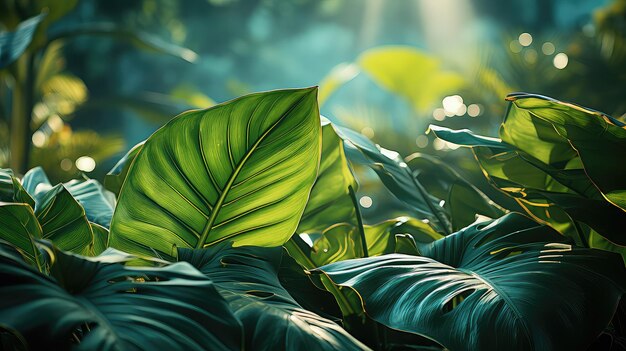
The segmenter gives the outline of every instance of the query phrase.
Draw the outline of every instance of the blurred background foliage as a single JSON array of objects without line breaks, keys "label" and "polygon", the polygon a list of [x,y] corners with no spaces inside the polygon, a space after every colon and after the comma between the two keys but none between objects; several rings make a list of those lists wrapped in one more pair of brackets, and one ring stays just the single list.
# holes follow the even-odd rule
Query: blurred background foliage
[{"label": "blurred background foliage", "polygon": [[[456,147],[425,132],[430,122],[456,129],[467,128],[485,135],[495,135],[506,109],[505,95],[514,91],[529,91],[597,109],[623,120],[626,112],[624,90],[626,76],[626,0],[418,0],[396,1],[370,0],[175,0],[104,1],[0,0],[0,51],[0,110],[0,167],[10,167],[22,173],[31,166],[41,165],[53,182],[65,181],[82,173],[100,180],[122,154],[174,116],[189,108],[203,108],[253,91],[319,85],[321,113],[335,123],[353,128],[386,148],[398,151],[404,158],[417,152],[436,156],[499,203],[515,209],[513,201],[489,187],[469,151],[448,152]],[[372,171],[356,167],[361,188],[359,196],[365,217],[371,222],[379,220],[377,209],[402,208],[378,182]],[[19,58],[8,57],[6,45],[28,42]]]}]

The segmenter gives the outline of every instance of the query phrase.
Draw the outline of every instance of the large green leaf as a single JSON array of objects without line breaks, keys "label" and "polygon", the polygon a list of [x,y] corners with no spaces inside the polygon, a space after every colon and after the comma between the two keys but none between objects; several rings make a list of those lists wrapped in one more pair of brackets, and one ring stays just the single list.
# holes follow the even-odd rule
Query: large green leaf
[{"label": "large green leaf", "polygon": [[14,32],[4,32],[0,33],[0,68],[7,66],[19,58],[26,50],[30,44],[33,38],[33,36],[38,26],[46,16],[46,14],[40,14],[40,15],[30,18],[19,24]]},{"label": "large green leaf", "polygon": [[23,263],[18,255],[3,243],[0,247],[0,280],[4,283],[0,293],[0,325],[15,332],[34,350],[44,349],[111,350],[204,350],[208,347],[218,350],[239,350],[242,346],[241,326],[210,280],[186,263],[178,263],[161,268],[133,268],[122,265],[131,257],[108,250],[106,255],[95,258],[87,258],[59,251],[50,246],[45,247],[50,255],[51,277],[44,276]]},{"label": "large green leaf", "polygon": [[414,175],[429,193],[444,200],[444,208],[448,213],[454,230],[458,230],[472,223],[476,220],[476,215],[482,215],[493,219],[502,216],[505,212],[482,192],[466,180],[455,170],[450,166],[439,159],[432,156],[420,153],[414,153],[406,158],[406,162]]},{"label": "large green leaf", "polygon": [[385,46],[368,50],[359,56],[358,63],[362,70],[372,77],[375,82],[386,89],[407,99],[417,111],[424,112],[438,104],[444,95],[455,93],[464,85],[464,79],[458,74],[442,69],[442,64],[438,59],[412,47],[406,46]]},{"label": "large green leaf", "polygon": [[610,321],[620,298],[626,290],[626,273],[618,255],[598,250],[575,247],[553,230],[519,214],[512,213],[494,221],[477,224],[435,242],[422,251],[423,257],[396,254],[338,262],[320,268],[315,272],[323,272],[337,284],[355,289],[362,298],[367,313],[376,320],[394,329],[425,335],[436,340],[452,350],[564,350],[583,349],[592,342]]},{"label": "large green leaf", "polygon": [[346,142],[346,152],[350,161],[361,163],[373,169],[387,188],[394,196],[407,205],[419,215],[427,219],[442,232],[447,233],[451,232],[451,226],[448,216],[440,204],[440,200],[427,193],[426,189],[415,179],[407,165],[397,152],[385,149],[373,143],[362,135],[346,128],[337,127],[338,134]]},{"label": "large green leaf", "polygon": [[512,102],[499,134],[503,141],[513,145],[550,166],[567,170],[579,169],[585,172],[591,181],[608,201],[626,211],[626,179],[615,175],[626,174],[626,162],[622,161],[626,148],[626,125],[619,121],[603,113],[572,104],[533,94],[518,93],[507,96],[507,100]]},{"label": "large green leaf", "polygon": [[337,324],[301,307],[280,284],[277,274],[281,261],[283,247],[268,248],[247,246],[235,248],[223,244],[201,250],[180,249],[179,259],[189,262],[213,281],[221,294],[229,303],[235,315],[244,324],[245,344],[248,348],[256,350],[361,350],[368,348],[351,336]]},{"label": "large green leaf", "polygon": [[[622,188],[626,189],[626,184],[614,175],[621,172],[622,163],[616,153],[615,149],[623,149],[626,144],[626,136],[620,122],[600,113],[542,97],[514,95],[506,118],[499,132],[503,140],[475,135],[467,130],[454,131],[431,125],[431,130],[439,137],[450,142],[471,147],[484,173],[492,184],[512,197],[536,220],[549,224],[562,233],[575,239],[580,244],[621,253],[626,261],[626,237],[621,233],[626,223],[626,211],[619,206]],[[595,171],[589,170],[598,167],[611,176],[597,176]],[[607,151],[592,145],[592,140],[597,140],[597,144],[606,147]],[[612,171],[606,168],[609,164],[616,165]]]},{"label": "large green leaf", "polygon": [[23,257],[26,262],[40,270],[42,269],[38,251],[34,239],[42,239],[42,230],[30,205],[23,203],[10,203],[0,202],[0,239],[6,241],[16,248]]},{"label": "large green leaf", "polygon": [[137,144],[126,153],[106,175],[104,181],[104,185],[106,189],[112,192],[117,195],[119,195],[120,190],[125,179],[128,173],[129,168],[137,155],[142,148],[145,142],[145,141]]},{"label": "large green leaf", "polygon": [[343,222],[356,223],[356,213],[349,189],[357,190],[358,185],[347,162],[343,147],[343,140],[339,138],[333,126],[328,120],[324,119],[322,123],[322,150],[318,176],[312,189],[303,215],[297,229],[298,233],[320,231],[333,224]]},{"label": "large green leaf", "polygon": [[248,95],[206,110],[191,111],[178,116],[150,137],[139,152],[131,166],[121,189],[111,226],[109,245],[133,253],[153,255],[153,249],[165,258],[174,258],[177,248],[201,248],[223,241],[234,241],[236,246],[242,245],[275,246],[285,243],[296,229],[316,177],[320,155],[321,131],[315,88],[295,90],[284,90]]}]

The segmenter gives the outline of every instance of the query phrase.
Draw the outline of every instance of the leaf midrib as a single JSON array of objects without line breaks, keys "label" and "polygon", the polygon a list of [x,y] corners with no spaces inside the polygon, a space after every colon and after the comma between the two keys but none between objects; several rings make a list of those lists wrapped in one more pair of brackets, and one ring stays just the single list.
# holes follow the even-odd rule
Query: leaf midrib
[{"label": "leaf midrib", "polygon": [[258,147],[273,130],[277,126],[296,108],[300,105],[302,101],[309,95],[305,93],[274,123],[264,132],[246,153],[233,171],[222,191],[201,234],[195,248],[198,249],[203,248],[205,242],[208,237],[219,212],[230,189],[249,158]]}]

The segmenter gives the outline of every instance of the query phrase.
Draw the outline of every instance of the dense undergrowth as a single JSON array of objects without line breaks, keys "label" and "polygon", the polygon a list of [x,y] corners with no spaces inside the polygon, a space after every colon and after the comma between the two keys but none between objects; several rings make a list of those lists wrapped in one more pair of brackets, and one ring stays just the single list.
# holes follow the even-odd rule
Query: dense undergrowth
[{"label": "dense undergrowth", "polygon": [[[92,179],[78,179],[52,186],[41,168],[32,169],[20,178],[7,168],[0,172],[0,338],[4,349],[210,350],[227,349],[276,350],[374,349],[387,350],[549,350],[622,349],[624,344],[623,312],[617,307],[625,290],[626,164],[626,129],[623,123],[599,112],[536,95],[513,94],[506,97],[510,106],[497,138],[432,126],[431,131],[448,142],[470,147],[490,184],[514,199],[526,213],[514,213],[492,201],[451,167],[433,156],[416,154],[405,157],[374,144],[364,136],[319,117],[316,88],[255,93],[207,109],[184,112],[127,153],[101,183]],[[359,185],[350,168],[356,164],[372,168],[386,188],[406,206],[405,216],[365,225],[355,195]]]}]

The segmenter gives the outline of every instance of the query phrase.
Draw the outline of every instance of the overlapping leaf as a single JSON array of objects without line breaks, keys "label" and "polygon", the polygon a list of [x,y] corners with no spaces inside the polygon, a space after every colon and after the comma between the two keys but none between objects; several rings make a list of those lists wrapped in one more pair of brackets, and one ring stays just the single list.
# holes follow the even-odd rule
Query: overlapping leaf
[{"label": "overlapping leaf", "polygon": [[[403,253],[411,249],[406,247],[407,242],[413,249],[412,254],[418,254],[420,247],[444,236],[436,232],[427,224],[413,218],[405,217],[394,218],[374,225],[364,225],[364,231],[367,248],[367,255],[376,256],[398,252],[398,244],[405,246]],[[312,261],[318,267],[329,263],[351,259],[366,257],[362,241],[357,227],[345,223],[341,223],[330,227],[323,231],[313,244],[310,255]]]},{"label": "overlapping leaf", "polygon": [[453,350],[568,350],[582,348],[590,344],[610,321],[619,300],[626,288],[626,273],[618,255],[602,251],[575,247],[547,226],[542,226],[519,214],[509,214],[493,222],[477,224],[435,242],[422,252],[423,257],[396,254],[338,262],[318,268],[337,284],[355,289],[362,298],[367,312],[374,319],[394,329],[425,335],[434,339]]},{"label": "overlapping leaf", "polygon": [[255,350],[363,350],[368,348],[350,335],[337,324],[301,307],[280,284],[277,274],[281,261],[282,247],[268,248],[247,246],[231,248],[225,243],[202,250],[180,249],[179,259],[189,262],[213,281],[222,295],[229,303],[236,317],[243,322],[246,347]]},{"label": "overlapping leaf", "polygon": [[201,248],[223,241],[235,241],[235,245],[277,246],[288,240],[295,230],[305,207],[307,198],[316,177],[320,154],[321,128],[316,100],[316,88],[275,91],[250,95],[204,110],[187,112],[174,119],[148,139],[132,163],[122,187],[111,226],[109,245],[129,252],[153,255],[152,249],[169,259],[176,255],[176,248]]},{"label": "overlapping leaf", "polygon": [[0,202],[0,239],[9,243],[21,254],[26,262],[42,271],[42,267],[39,256],[39,252],[35,244],[35,239],[42,239],[42,230],[30,204],[20,203],[10,203]]},{"label": "overlapping leaf", "polygon": [[106,189],[112,192],[117,196],[119,193],[123,183],[126,178],[129,169],[133,161],[139,152],[142,148],[145,142],[142,142],[137,144],[126,153],[106,175],[104,181],[104,185]]},{"label": "overlapping leaf", "polygon": [[449,233],[452,229],[448,216],[440,204],[440,200],[430,195],[418,181],[413,176],[407,165],[397,152],[391,151],[374,144],[364,136],[349,129],[337,127],[339,137],[350,143],[346,143],[346,153],[351,161],[365,164],[375,171],[383,183],[395,197],[406,204],[420,216],[429,220],[440,232]]},{"label": "overlapping leaf", "polygon": [[178,263],[161,268],[133,268],[122,265],[130,256],[112,252],[97,258],[86,258],[59,251],[51,246],[46,247],[50,260],[52,277],[43,276],[22,262],[20,256],[5,244],[0,244],[0,280],[4,282],[0,295],[0,324],[20,336],[31,349],[44,349],[113,350],[144,350],[167,349],[203,350],[208,347],[218,350],[239,350],[242,346],[241,325],[230,311],[228,305],[216,290],[212,282],[187,263]]},{"label": "overlapping leaf", "polygon": [[478,189],[466,180],[450,166],[438,159],[432,156],[420,153],[414,153],[406,158],[406,162],[414,175],[430,194],[444,200],[443,208],[447,210],[453,229],[458,230],[473,223],[476,219],[476,214],[491,218],[498,218],[504,214],[504,210],[497,205]]},{"label": "overlapping leaf", "polygon": [[549,224],[564,234],[574,238],[580,244],[618,252],[626,258],[626,239],[621,230],[626,224],[626,212],[621,201],[626,184],[618,174],[624,173],[619,150],[626,150],[626,129],[622,123],[601,113],[570,104],[535,95],[515,94],[508,97],[512,102],[500,132],[502,140],[474,135],[466,130],[456,131],[434,126],[430,126],[436,135],[450,142],[471,147],[481,167],[491,183],[511,196],[536,219]]},{"label": "overlapping leaf", "polygon": [[332,124],[324,118],[322,125],[322,150],[318,176],[312,189],[303,215],[297,229],[297,233],[320,231],[335,223],[345,222],[356,223],[355,210],[353,202],[350,196],[349,187],[354,191],[358,190],[358,185],[347,162],[343,146],[343,140],[339,138]]}]

